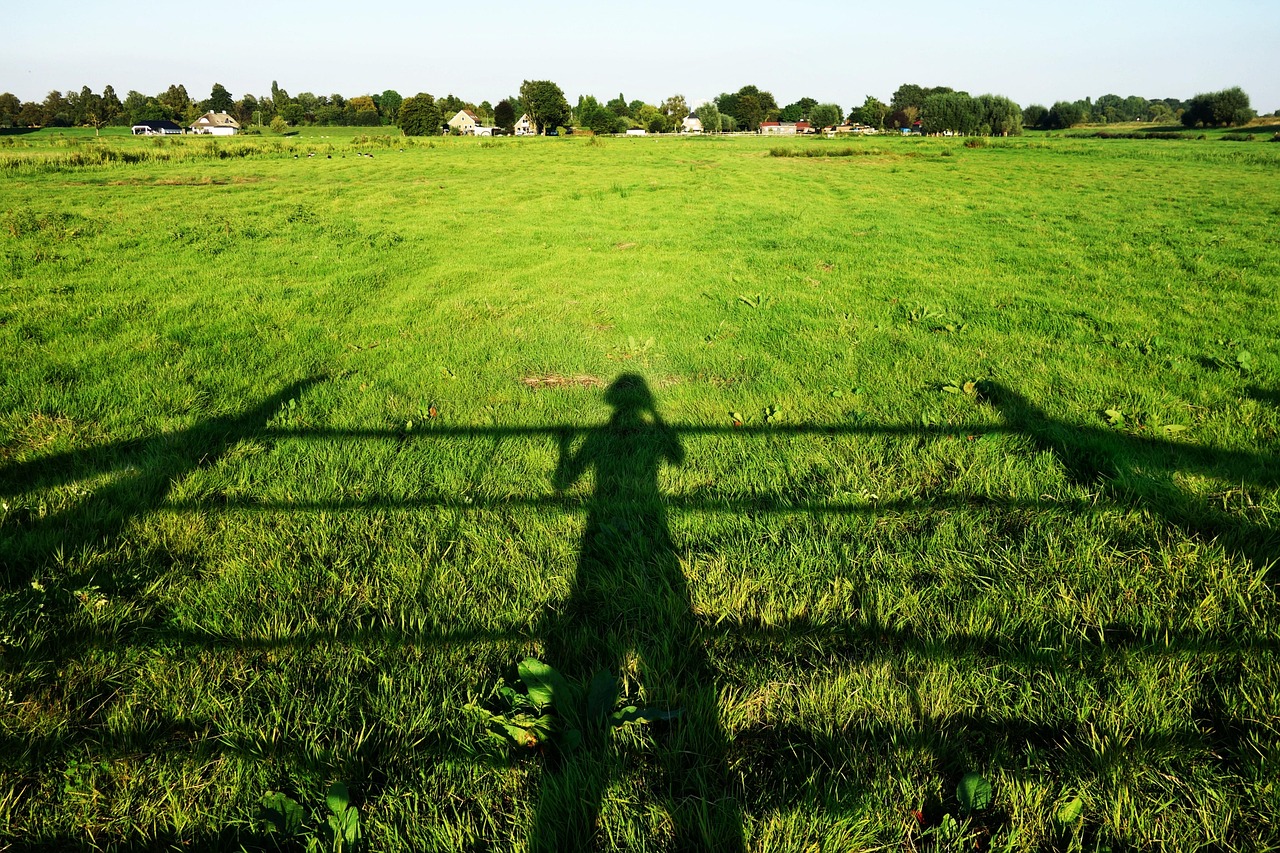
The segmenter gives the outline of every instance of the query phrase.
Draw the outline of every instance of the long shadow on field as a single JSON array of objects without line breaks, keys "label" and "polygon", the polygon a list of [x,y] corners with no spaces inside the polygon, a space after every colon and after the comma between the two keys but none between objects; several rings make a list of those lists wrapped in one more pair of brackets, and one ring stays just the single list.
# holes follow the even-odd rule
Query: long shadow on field
[{"label": "long shadow on field", "polygon": [[[145,590],[170,567],[152,555],[116,552],[106,561],[97,556],[111,551],[131,521],[156,510],[166,501],[174,485],[199,468],[213,465],[238,442],[267,432],[268,421],[281,407],[319,380],[311,379],[291,384],[247,410],[203,421],[180,432],[63,453],[0,468],[0,497],[88,480],[104,481],[67,508],[44,515],[9,513],[0,542],[0,591],[6,592],[0,614],[0,633],[15,630],[27,640],[10,649],[0,643],[0,673],[15,671],[31,681],[25,686],[43,701],[61,701],[68,688],[56,674],[64,662],[97,648],[125,646],[143,642],[137,638],[144,627],[159,637],[156,614],[147,606]],[[24,754],[32,763],[77,740],[81,732],[89,731],[120,685],[106,675],[76,686],[68,720],[72,731],[47,740],[24,735],[17,737],[11,752],[0,747],[0,754],[12,759]],[[132,604],[132,613],[124,620],[93,623],[92,612],[109,600]],[[73,574],[64,570],[64,562],[84,566]],[[58,595],[44,593],[43,586],[58,587]],[[33,624],[43,629],[30,637]]]},{"label": "long shadow on field", "polygon": [[[92,479],[108,479],[108,484],[91,489],[83,500],[64,510],[37,517],[12,517],[6,521],[17,529],[17,535],[9,535],[0,540],[0,575],[8,585],[32,578],[20,576],[37,567],[50,555],[73,554],[96,543],[109,543],[129,521],[162,506],[175,484],[198,468],[211,466],[237,442],[269,433],[268,421],[279,409],[319,380],[315,378],[293,383],[250,409],[201,422],[183,431],[47,456],[0,469],[0,497]],[[125,578],[104,578],[114,591]]]},{"label": "long shadow on field", "polygon": [[1270,487],[1280,483],[1280,460],[1261,454],[1228,454],[1206,448],[1131,436],[1113,430],[1072,426],[1054,420],[1020,394],[999,384],[990,384],[985,389],[1008,425],[1054,455],[1077,484],[1092,485],[1102,479],[1109,480],[1120,498],[1144,507],[1178,528],[1207,540],[1215,540],[1251,562],[1259,570],[1265,569],[1274,584],[1280,567],[1280,532],[1269,525],[1226,514],[1187,493],[1174,482],[1175,474],[1232,474],[1237,483]]},{"label": "long shadow on field", "polygon": [[[577,683],[586,685],[596,672],[619,673],[631,652],[640,655],[641,680],[650,703],[683,710],[683,716],[659,747],[664,778],[656,787],[674,821],[676,844],[685,849],[740,851],[742,825],[735,800],[727,794],[726,740],[718,722],[716,685],[693,616],[688,589],[668,529],[657,476],[662,463],[682,464],[685,453],[676,434],[661,418],[644,378],[628,373],[613,383],[603,398],[615,409],[608,424],[590,431],[575,451],[569,433],[560,435],[559,460],[553,479],[557,490],[571,487],[588,469],[595,468],[595,489],[590,503],[570,599],[545,628],[548,662]],[[540,796],[532,844],[535,851],[592,850],[605,839],[595,836],[604,792],[610,780],[598,732],[589,729],[587,747],[565,753],[549,773]]]},{"label": "long shadow on field", "polygon": [[[60,454],[0,468],[0,497],[106,477],[73,507],[44,517],[6,517],[0,557],[3,589],[25,591],[35,570],[56,572],[60,557],[127,540],[128,524],[149,513],[407,511],[437,507],[468,511],[527,506],[587,514],[570,596],[563,606],[539,621],[499,625],[470,623],[462,612],[449,627],[330,626],[280,637],[223,636],[164,627],[155,616],[110,630],[67,615],[64,628],[0,658],[4,668],[56,693],[66,661],[107,646],[151,646],[195,666],[209,652],[234,651],[250,670],[279,649],[452,647],[544,641],[547,661],[582,685],[600,671],[629,670],[643,687],[648,705],[681,710],[684,716],[657,729],[653,751],[661,766],[641,768],[647,796],[657,799],[672,817],[677,842],[686,849],[743,848],[741,805],[779,808],[802,797],[813,779],[839,777],[832,764],[868,779],[877,755],[858,754],[858,744],[895,743],[933,754],[948,771],[961,770],[957,756],[964,748],[990,755],[1017,755],[1025,743],[1045,755],[1090,761],[1095,723],[1054,717],[998,719],[978,713],[937,719],[921,712],[917,701],[908,722],[860,721],[837,732],[761,722],[739,730],[730,744],[717,715],[718,675],[712,661],[747,660],[801,680],[814,665],[908,659],[1096,672],[1100,684],[1110,677],[1101,662],[1134,653],[1151,656],[1207,655],[1226,661],[1194,710],[1195,724],[1144,735],[1140,745],[1154,755],[1172,754],[1188,742],[1244,765],[1252,742],[1274,749],[1270,727],[1228,717],[1214,708],[1214,698],[1234,689],[1230,657],[1276,651],[1270,637],[1235,636],[1150,625],[1111,625],[1067,648],[1046,648],[1045,638],[1028,628],[995,626],[967,633],[929,634],[868,621],[815,622],[799,617],[769,625],[694,615],[667,522],[668,512],[893,514],[972,509],[999,512],[1089,513],[1124,504],[1142,507],[1189,535],[1215,540],[1259,569],[1275,566],[1280,550],[1272,527],[1202,505],[1175,484],[1174,475],[1203,474],[1248,486],[1273,487],[1280,476],[1280,458],[1273,454],[1202,447],[1057,422],[1022,395],[996,384],[983,389],[1004,420],[994,427],[923,427],[916,425],[796,425],[743,428],[668,425],[661,417],[643,378],[627,374],[605,392],[613,416],[599,427],[434,427],[413,436],[390,430],[297,429],[267,426],[273,415],[315,381],[296,382],[245,411],[205,421],[181,433]],[[742,441],[803,435],[878,436],[917,441],[983,433],[1025,436],[1056,458],[1076,482],[1102,487],[1100,502],[1003,501],[967,494],[859,503],[788,493],[663,496],[657,486],[660,466],[684,461],[681,436],[721,435]],[[311,501],[172,500],[173,485],[247,439],[277,441],[438,443],[481,439],[558,442],[554,496],[463,497],[446,493]],[[16,725],[0,728],[0,769],[34,781],[71,755],[101,758],[135,753],[264,756],[287,766],[312,761],[291,743],[228,736],[220,719],[147,719],[107,726],[102,711],[122,685],[116,675],[43,699],[81,701],[64,731],[39,734]],[[536,812],[532,844],[537,849],[585,849],[604,845],[596,827],[612,767],[621,764],[602,737],[588,735],[586,745],[550,760]],[[381,720],[366,729],[361,769],[469,759],[448,730],[430,724],[406,733]],[[168,567],[133,559],[134,573],[91,578],[105,593],[138,600]],[[559,494],[592,471],[596,488],[588,498]],[[66,590],[90,578],[58,578]],[[1111,734],[1119,745],[1129,736],[1122,726]],[[358,699],[353,724],[366,725]],[[1274,392],[1258,391],[1258,398],[1274,403]],[[316,687],[300,678],[297,691]]]}]

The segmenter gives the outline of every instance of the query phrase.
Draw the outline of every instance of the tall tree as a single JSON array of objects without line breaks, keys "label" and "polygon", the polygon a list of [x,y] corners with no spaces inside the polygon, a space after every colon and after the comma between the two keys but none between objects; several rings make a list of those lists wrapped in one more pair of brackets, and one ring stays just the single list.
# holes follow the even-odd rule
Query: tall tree
[{"label": "tall tree", "polygon": [[819,103],[815,98],[803,97],[797,101],[782,108],[779,114],[779,120],[786,122],[795,122],[803,120],[811,120],[811,110]]},{"label": "tall tree", "polygon": [[168,114],[168,118],[175,121],[182,121],[188,108],[191,104],[191,100],[184,85],[178,84],[171,84],[166,91],[158,96],[156,100],[162,105]]},{"label": "tall tree", "polygon": [[837,125],[841,121],[843,114],[839,105],[829,103],[812,105],[808,112],[808,119],[815,128],[822,128]]},{"label": "tall tree", "polygon": [[1024,127],[1031,128],[1044,128],[1049,111],[1044,105],[1032,104],[1023,110],[1023,119]]},{"label": "tall tree", "polygon": [[234,99],[227,89],[221,83],[215,83],[212,88],[210,97],[206,103],[208,110],[219,112],[230,112],[234,105]]},{"label": "tall tree", "polygon": [[42,105],[34,102],[25,102],[22,105],[17,117],[16,125],[20,127],[29,127],[42,126],[45,120],[44,110]]},{"label": "tall tree", "polygon": [[715,102],[711,101],[702,105],[696,110],[696,114],[701,122],[704,133],[719,133],[721,130],[721,116]]},{"label": "tall tree", "polygon": [[381,94],[378,104],[383,124],[390,125],[397,125],[399,110],[403,101],[402,96],[395,90],[388,89]]},{"label": "tall tree", "polygon": [[738,105],[739,113],[736,117],[742,122],[746,129],[753,132],[759,129],[761,122],[765,120],[766,112],[758,97],[752,94],[738,96]]},{"label": "tall tree", "polygon": [[115,119],[115,110],[111,103],[99,95],[93,93],[86,87],[82,91],[80,108],[83,112],[85,124],[95,129],[95,136],[99,136],[102,128],[107,126]]},{"label": "tall tree", "polygon": [[877,129],[884,130],[885,122],[891,111],[890,106],[871,95],[867,95],[862,106],[851,113],[850,120],[858,122]]},{"label": "tall tree", "polygon": [[258,119],[255,115],[259,108],[257,99],[251,94],[247,94],[233,105],[232,113],[236,119],[242,126],[247,127],[253,124]]},{"label": "tall tree", "polygon": [[927,93],[924,88],[916,84],[902,84],[894,93],[889,104],[891,112],[897,112],[913,105],[918,109],[922,107]]},{"label": "tall tree", "polygon": [[352,125],[366,127],[380,125],[380,117],[378,111],[377,104],[371,95],[362,95],[348,99],[348,105],[356,110]]},{"label": "tall tree", "polygon": [[607,108],[620,118],[630,118],[631,114],[628,103],[622,93],[619,93],[618,97],[609,101],[606,105]]},{"label": "tall tree", "polygon": [[973,98],[963,92],[947,92],[928,95],[921,108],[921,118],[927,131],[935,133],[948,131],[968,135],[975,133],[980,125],[980,111]]},{"label": "tall tree", "polygon": [[123,110],[123,106],[114,89],[114,87],[109,84],[104,87],[102,95],[103,104],[103,108],[110,116],[110,124],[117,125],[123,123],[124,119]]},{"label": "tall tree", "polygon": [[504,99],[496,104],[494,108],[494,122],[496,127],[502,128],[508,133],[512,133],[516,119],[515,110],[510,100]]},{"label": "tall tree", "polygon": [[1045,125],[1052,129],[1066,129],[1082,122],[1085,114],[1083,106],[1078,102],[1072,102],[1058,101],[1051,107],[1045,120]]},{"label": "tall tree", "polygon": [[68,99],[58,90],[51,90],[47,95],[42,105],[43,111],[43,120],[39,123],[46,126],[59,127],[70,126],[72,122],[71,109]]},{"label": "tall tree", "polygon": [[399,113],[399,125],[406,136],[431,136],[440,134],[443,121],[435,100],[429,93],[419,93],[418,95],[403,99]]},{"label": "tall tree", "polygon": [[1150,104],[1149,111],[1150,120],[1154,123],[1161,124],[1166,124],[1175,121],[1175,115],[1172,109],[1165,103],[1161,101],[1155,101]]},{"label": "tall tree", "polygon": [[11,127],[16,126],[18,116],[21,111],[21,103],[18,97],[8,92],[0,94],[0,127]]},{"label": "tall tree", "polygon": [[689,115],[689,111],[685,97],[681,94],[677,94],[668,98],[660,108],[661,112],[670,119],[674,126],[679,124],[685,118]]},{"label": "tall tree", "polygon": [[739,97],[737,93],[722,93],[713,100],[722,115],[728,115],[736,118],[739,117],[740,110]]},{"label": "tall tree", "polygon": [[520,96],[526,112],[535,126],[538,134],[565,124],[571,113],[570,107],[560,87],[551,81],[531,81],[525,80],[520,87]]},{"label": "tall tree", "polygon": [[978,112],[978,132],[985,135],[1000,136],[1021,135],[1023,125],[1023,114],[1020,107],[1007,97],[987,94],[981,95],[973,100]]},{"label": "tall tree", "polygon": [[586,128],[597,134],[610,134],[620,132],[622,128],[622,120],[611,111],[599,103],[597,99],[592,96],[580,96],[578,104],[574,111],[576,126]]},{"label": "tall tree", "polygon": [[442,116],[446,121],[450,119],[463,109],[468,109],[469,105],[462,99],[452,94],[438,98],[436,104],[439,109]]}]

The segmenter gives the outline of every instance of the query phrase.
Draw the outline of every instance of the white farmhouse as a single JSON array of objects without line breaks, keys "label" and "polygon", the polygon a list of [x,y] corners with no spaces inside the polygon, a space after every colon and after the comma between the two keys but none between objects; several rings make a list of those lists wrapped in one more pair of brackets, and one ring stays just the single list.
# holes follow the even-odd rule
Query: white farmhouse
[{"label": "white farmhouse", "polygon": [[192,133],[219,136],[234,136],[241,127],[236,120],[224,111],[218,112],[211,111],[198,118],[190,127]]},{"label": "white farmhouse", "polygon": [[527,112],[514,124],[514,135],[519,136],[532,135],[536,135],[536,128]]},{"label": "white farmhouse", "polygon": [[699,134],[703,133],[703,125],[699,118],[692,116],[687,116],[682,123],[682,132],[686,133]]}]

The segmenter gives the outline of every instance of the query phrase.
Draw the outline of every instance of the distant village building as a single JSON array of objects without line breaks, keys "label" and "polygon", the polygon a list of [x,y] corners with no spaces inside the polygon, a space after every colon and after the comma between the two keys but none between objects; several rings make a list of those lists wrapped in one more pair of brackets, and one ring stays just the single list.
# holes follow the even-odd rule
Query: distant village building
[{"label": "distant village building", "polygon": [[533,135],[537,134],[535,126],[526,112],[514,125],[514,135],[518,136]]},{"label": "distant village building", "polygon": [[785,123],[777,121],[765,121],[760,124],[759,128],[759,132],[764,135],[795,135],[797,131],[795,123]]},{"label": "distant village building", "polygon": [[235,135],[240,128],[239,122],[224,111],[219,112],[209,111],[195,121],[190,128],[193,133],[206,135],[225,136]]},{"label": "distant village building", "polygon": [[809,122],[804,120],[795,122],[788,122],[770,121],[762,122],[760,126],[760,133],[766,135],[785,135],[812,134],[817,132]]},{"label": "distant village building", "polygon": [[476,127],[480,125],[479,117],[472,111],[468,109],[463,109],[448,121],[448,125],[451,130],[455,130],[464,135],[471,135]]},{"label": "distant village building", "polygon": [[683,120],[682,127],[682,132],[698,134],[703,133],[703,125],[699,118],[692,116],[688,116]]},{"label": "distant village building", "polygon": [[166,120],[151,120],[139,122],[131,127],[133,135],[180,135],[184,132],[182,128],[174,122]]}]

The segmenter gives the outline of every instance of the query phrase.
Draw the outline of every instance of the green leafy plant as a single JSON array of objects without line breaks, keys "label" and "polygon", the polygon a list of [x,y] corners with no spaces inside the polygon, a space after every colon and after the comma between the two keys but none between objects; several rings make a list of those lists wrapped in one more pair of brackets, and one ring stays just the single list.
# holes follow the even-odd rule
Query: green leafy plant
[{"label": "green leafy plant", "polygon": [[618,681],[613,674],[603,670],[595,674],[582,696],[554,667],[533,658],[526,658],[517,667],[518,679],[517,683],[499,682],[489,698],[488,707],[470,703],[466,709],[485,721],[491,740],[529,752],[552,749],[567,753],[582,745],[585,735],[594,737],[610,728],[636,723],[643,724],[675,719],[683,713],[680,709],[668,710],[641,707],[633,704],[620,705]]},{"label": "green leafy plant", "polygon": [[356,850],[362,837],[358,810],[350,802],[350,797],[346,784],[336,781],[330,788],[326,797],[326,805],[330,812],[321,833],[328,843],[323,845],[309,844],[309,849],[317,850],[329,850],[333,853]]},{"label": "green leafy plant", "polygon": [[1083,800],[1078,796],[1060,805],[1056,811],[1055,818],[1060,825],[1067,826],[1072,824],[1079,820],[1083,812]]},{"label": "green leafy plant", "polygon": [[312,829],[307,824],[305,811],[297,801],[282,792],[269,792],[259,801],[258,825],[267,835],[280,836],[280,841],[301,840],[309,853],[349,853],[360,849],[363,836],[358,809],[351,803],[347,784],[335,781],[326,794],[326,805],[329,811],[324,823]]},{"label": "green leafy plant", "polygon": [[943,385],[941,389],[947,393],[969,396],[977,398],[980,392],[980,380],[966,380],[964,381],[953,381]]},{"label": "green leafy plant", "polygon": [[993,792],[990,782],[977,772],[969,772],[963,776],[957,786],[956,795],[961,807],[964,812],[969,814],[987,809],[993,801]]},{"label": "green leafy plant", "polygon": [[286,794],[270,791],[261,798],[258,819],[267,833],[293,838],[302,833],[304,822],[304,813],[301,806]]}]

